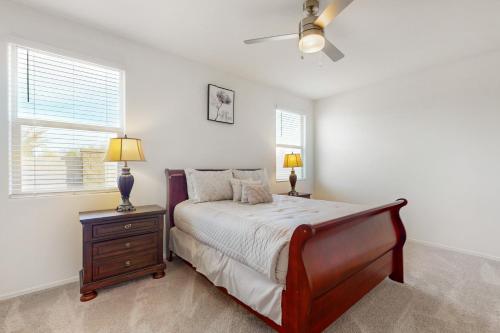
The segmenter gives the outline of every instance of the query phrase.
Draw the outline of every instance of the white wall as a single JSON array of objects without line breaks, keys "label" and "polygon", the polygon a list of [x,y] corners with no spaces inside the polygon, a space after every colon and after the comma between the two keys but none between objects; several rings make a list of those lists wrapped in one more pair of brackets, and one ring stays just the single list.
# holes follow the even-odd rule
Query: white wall
[{"label": "white wall", "polygon": [[402,197],[409,199],[409,205],[404,210],[404,220],[410,238],[489,256],[500,258],[500,147],[500,53],[496,52],[465,59],[459,62],[435,67],[318,101],[315,108],[316,175],[316,196],[352,202],[370,202],[389,201]]},{"label": "white wall", "polygon": [[[209,168],[234,167],[266,167],[273,177],[275,166],[275,106],[308,114],[308,179],[298,185],[301,191],[312,191],[313,169],[312,102],[273,88],[248,81],[175,56],[61,19],[36,12],[24,7],[0,1],[0,152],[2,157],[0,161],[0,298],[64,281],[73,279],[81,267],[81,227],[78,221],[78,211],[111,208],[118,202],[118,194],[68,195],[18,199],[8,198],[8,120],[7,97],[7,42],[14,37],[37,43],[91,60],[116,64],[126,71],[127,134],[142,138],[147,162],[131,164],[136,181],[132,194],[132,202],[137,205],[154,203],[164,205],[165,197],[165,185],[164,168],[204,167]],[[208,82],[236,90],[235,126],[206,121],[206,92]],[[272,184],[275,192],[288,190],[288,183]]]}]

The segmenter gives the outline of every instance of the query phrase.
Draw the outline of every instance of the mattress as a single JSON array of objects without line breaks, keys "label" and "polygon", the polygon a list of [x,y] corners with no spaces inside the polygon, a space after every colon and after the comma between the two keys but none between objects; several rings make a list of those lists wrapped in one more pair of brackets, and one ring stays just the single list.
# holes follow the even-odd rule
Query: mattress
[{"label": "mattress", "polygon": [[288,246],[294,230],[301,224],[316,224],[365,210],[374,207],[370,206],[328,201],[315,200],[279,195],[274,195],[272,203],[252,205],[227,200],[223,201],[196,203],[187,200],[177,205],[174,211],[175,224],[177,228],[188,234],[198,241],[213,248],[236,261],[249,267],[260,273],[273,282],[285,284],[288,264]]}]

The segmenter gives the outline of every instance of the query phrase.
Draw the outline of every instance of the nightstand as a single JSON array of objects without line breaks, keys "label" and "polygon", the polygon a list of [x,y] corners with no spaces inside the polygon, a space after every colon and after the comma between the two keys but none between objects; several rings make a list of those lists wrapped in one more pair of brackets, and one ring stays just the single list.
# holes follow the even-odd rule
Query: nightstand
[{"label": "nightstand", "polygon": [[91,300],[97,296],[97,289],[109,286],[150,274],[157,279],[163,277],[166,266],[163,260],[163,234],[165,209],[158,206],[139,206],[135,211],[127,212],[119,212],[112,210],[85,212],[80,213],[80,222],[83,228],[83,268],[80,272],[80,300],[83,302]]},{"label": "nightstand", "polygon": [[[298,195],[296,195],[296,197],[300,197],[309,199],[311,198],[311,194],[309,193],[298,193]],[[288,197],[288,193],[280,193],[280,195],[287,195]]]}]

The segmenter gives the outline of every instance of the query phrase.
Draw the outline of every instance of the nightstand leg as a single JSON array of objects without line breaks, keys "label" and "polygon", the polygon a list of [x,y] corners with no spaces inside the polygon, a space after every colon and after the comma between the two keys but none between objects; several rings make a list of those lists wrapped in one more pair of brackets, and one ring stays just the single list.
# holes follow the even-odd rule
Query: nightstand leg
[{"label": "nightstand leg", "polygon": [[173,253],[172,251],[169,251],[169,255],[168,255],[167,259],[170,263],[172,261]]},{"label": "nightstand leg", "polygon": [[165,272],[163,271],[159,272],[157,272],[153,274],[153,278],[155,279],[159,279],[164,277],[165,276]]},{"label": "nightstand leg", "polygon": [[80,298],[81,303],[82,302],[86,302],[91,300],[97,297],[97,291],[91,291],[89,292],[83,293]]}]

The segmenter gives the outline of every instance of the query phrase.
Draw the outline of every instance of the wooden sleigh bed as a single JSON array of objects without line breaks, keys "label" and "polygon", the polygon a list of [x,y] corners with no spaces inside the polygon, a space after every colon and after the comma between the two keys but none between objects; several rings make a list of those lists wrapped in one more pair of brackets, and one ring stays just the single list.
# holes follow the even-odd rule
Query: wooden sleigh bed
[{"label": "wooden sleigh bed", "polygon": [[[403,260],[403,248],[406,238],[406,234],[399,212],[408,202],[404,199],[400,199],[395,202],[379,207],[328,221],[315,225],[301,225],[294,230],[289,247],[289,256],[286,287],[281,296],[282,325],[278,324],[235,299],[277,331],[294,333],[321,332],[372,289],[387,277],[400,283],[404,283]],[[175,227],[174,212],[176,205],[188,199],[186,178],[183,170],[166,170],[167,184],[167,208],[170,227]]]}]

